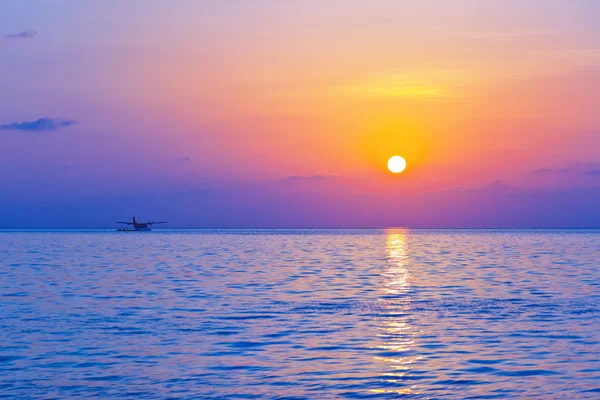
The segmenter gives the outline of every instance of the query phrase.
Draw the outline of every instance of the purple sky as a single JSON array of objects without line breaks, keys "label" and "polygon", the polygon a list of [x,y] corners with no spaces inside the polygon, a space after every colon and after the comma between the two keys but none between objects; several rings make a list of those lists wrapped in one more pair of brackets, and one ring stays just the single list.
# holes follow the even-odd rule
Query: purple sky
[{"label": "purple sky", "polygon": [[[276,1],[130,0],[7,0],[0,2],[0,228],[116,227],[115,221],[132,218],[170,221],[168,227],[228,228],[297,227],[600,228],[600,2],[589,0],[472,0]],[[388,158],[398,153],[408,160],[407,172],[394,176],[385,168]]]}]

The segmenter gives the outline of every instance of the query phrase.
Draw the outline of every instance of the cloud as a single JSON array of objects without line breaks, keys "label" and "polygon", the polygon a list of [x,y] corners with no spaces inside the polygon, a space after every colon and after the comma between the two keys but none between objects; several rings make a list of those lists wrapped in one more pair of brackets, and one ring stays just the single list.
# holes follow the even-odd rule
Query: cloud
[{"label": "cloud", "polygon": [[[344,189],[334,180],[327,180],[321,189],[285,191],[272,184],[234,186],[223,184],[203,185],[183,193],[157,193],[153,196],[146,196],[145,206],[151,206],[154,201],[157,211],[167,203],[173,212],[168,221],[188,227],[251,228],[264,227],[287,228],[344,228],[371,227],[454,228],[600,228],[600,211],[596,205],[600,194],[600,186],[563,188],[532,188],[511,186],[499,181],[478,187],[456,188],[444,191],[415,194],[398,192],[386,193],[355,193]],[[300,182],[294,181],[294,186],[303,182],[313,183],[312,177],[300,177]],[[132,207],[139,203],[139,199],[131,199]]]},{"label": "cloud", "polygon": [[35,37],[38,33],[37,31],[32,29],[29,29],[24,31],[12,34],[5,35],[4,38],[7,39],[30,39]]},{"label": "cloud", "polygon": [[586,173],[589,175],[596,176],[600,176],[600,168],[592,168]]},{"label": "cloud", "polygon": [[410,213],[407,225],[413,227],[478,228],[595,228],[600,227],[600,213],[597,207],[596,200],[600,194],[600,185],[546,188],[518,187],[508,185],[502,182],[494,182],[482,187],[452,189],[444,192],[429,192],[420,197],[419,204],[409,205]]},{"label": "cloud", "polygon": [[559,174],[570,173],[574,171],[570,168],[550,169],[552,168],[541,168],[533,171],[533,174],[538,175],[544,175]]},{"label": "cloud", "polygon": [[587,162],[583,163],[574,163],[561,168],[542,168],[532,171],[533,174],[537,176],[554,177],[593,177],[600,176],[600,163],[596,162]]},{"label": "cloud", "polygon": [[185,156],[180,158],[176,159],[179,161],[189,161],[191,160],[190,156]]},{"label": "cloud", "polygon": [[283,180],[293,182],[306,181],[323,181],[333,179],[336,177],[333,175],[314,175],[310,176],[289,176]]},{"label": "cloud", "polygon": [[[134,185],[124,195],[120,187],[92,182],[82,191],[80,181],[73,181],[71,188],[61,185],[22,185],[11,190],[11,196],[0,209],[0,227],[110,227],[114,216],[135,208],[137,213],[149,215],[164,215],[172,227],[205,228],[370,228],[400,227],[421,228],[600,228],[600,214],[596,201],[600,196],[600,185],[550,188],[517,187],[498,181],[483,186],[458,188],[443,191],[420,193],[405,191],[359,193],[345,188],[342,176],[321,184],[315,184],[308,175],[308,185],[314,185],[316,190],[281,190],[280,181],[233,183],[223,181]],[[67,173],[54,174],[60,182],[68,182]],[[94,208],[99,211],[90,216],[89,208]],[[40,203],[40,198],[54,199]],[[169,210],[168,216],[163,214],[165,209]],[[295,181],[291,186],[302,185]]]},{"label": "cloud", "polygon": [[53,118],[53,119],[45,117],[34,121],[30,121],[16,122],[10,124],[0,125],[0,130],[16,130],[21,131],[42,132],[55,131],[59,129],[69,127],[74,125],[78,122],[74,120],[65,120],[57,118]]},{"label": "cloud", "polygon": [[460,69],[426,68],[427,69],[389,71],[382,73],[373,73],[361,80],[351,84],[341,87],[341,91],[360,97],[393,97],[429,100],[437,99],[458,98],[462,97],[461,92],[458,88],[464,85],[469,78],[465,71]]}]

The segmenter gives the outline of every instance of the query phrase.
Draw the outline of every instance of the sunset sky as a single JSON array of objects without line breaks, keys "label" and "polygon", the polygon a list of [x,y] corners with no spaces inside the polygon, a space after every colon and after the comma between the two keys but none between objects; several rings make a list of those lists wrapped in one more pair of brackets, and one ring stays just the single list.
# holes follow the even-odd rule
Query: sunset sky
[{"label": "sunset sky", "polygon": [[[319,0],[239,0],[217,1],[191,0],[4,0],[0,2],[0,228],[69,227],[113,227],[116,221],[130,218],[168,220],[170,227],[557,227],[600,227],[600,1],[591,0]],[[389,173],[386,162],[392,155],[402,155],[409,165],[403,174]]]}]

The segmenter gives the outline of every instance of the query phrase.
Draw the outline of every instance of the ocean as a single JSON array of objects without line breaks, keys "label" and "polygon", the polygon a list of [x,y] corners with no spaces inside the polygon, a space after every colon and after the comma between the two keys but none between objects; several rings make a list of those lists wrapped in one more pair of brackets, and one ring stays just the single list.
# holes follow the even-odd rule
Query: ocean
[{"label": "ocean", "polygon": [[113,231],[0,231],[0,397],[20,399],[80,398],[311,399],[370,398],[444,399],[529,398],[554,399],[599,399],[600,391],[600,231],[420,230],[391,229],[387,230],[157,230],[147,233],[120,233]]}]

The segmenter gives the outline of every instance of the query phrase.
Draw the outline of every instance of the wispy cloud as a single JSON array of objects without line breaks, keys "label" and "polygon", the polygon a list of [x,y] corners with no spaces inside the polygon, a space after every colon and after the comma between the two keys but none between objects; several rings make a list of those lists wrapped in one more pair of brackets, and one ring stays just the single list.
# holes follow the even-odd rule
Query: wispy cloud
[{"label": "wispy cloud", "polygon": [[78,122],[74,120],[64,120],[59,118],[55,118],[51,119],[46,117],[34,121],[30,121],[16,122],[8,124],[0,125],[0,130],[14,130],[21,131],[42,132],[55,131],[59,129],[69,127],[74,125]]},{"label": "wispy cloud", "polygon": [[449,97],[450,95],[448,88],[444,87],[440,87],[407,83],[388,83],[390,84],[357,86],[348,89],[349,91],[361,96],[370,97],[396,97],[419,98],[436,98]]},{"label": "wispy cloud", "polygon": [[533,174],[538,175],[546,175],[558,173],[569,173],[573,171],[569,168],[552,169],[550,168],[540,168],[533,171],[532,172]]},{"label": "wispy cloud", "polygon": [[5,39],[30,39],[35,37],[38,33],[35,29],[29,29],[24,31],[12,34],[8,34],[3,37]]},{"label": "wispy cloud", "polygon": [[333,175],[313,175],[311,176],[290,176],[286,178],[285,177],[285,181],[297,182],[302,181],[306,182],[307,181],[322,181],[334,179],[336,177]]},{"label": "wispy cloud", "polygon": [[364,79],[341,88],[344,92],[361,97],[396,97],[418,99],[435,99],[454,98],[461,97],[459,88],[465,80],[465,71],[454,69],[422,69],[424,70],[406,71],[389,71],[382,73],[375,73]]},{"label": "wispy cloud", "polygon": [[509,39],[522,40],[528,38],[543,38],[552,37],[556,33],[551,31],[542,31],[520,30],[500,31],[478,30],[466,30],[462,31],[458,31],[450,33],[446,32],[446,35],[456,38],[491,40],[497,39],[500,40]]},{"label": "wispy cloud", "polygon": [[562,168],[542,168],[532,171],[534,175],[543,176],[568,176],[572,177],[577,176],[589,176],[600,177],[600,163],[596,162],[588,162],[584,163],[575,163]]}]

